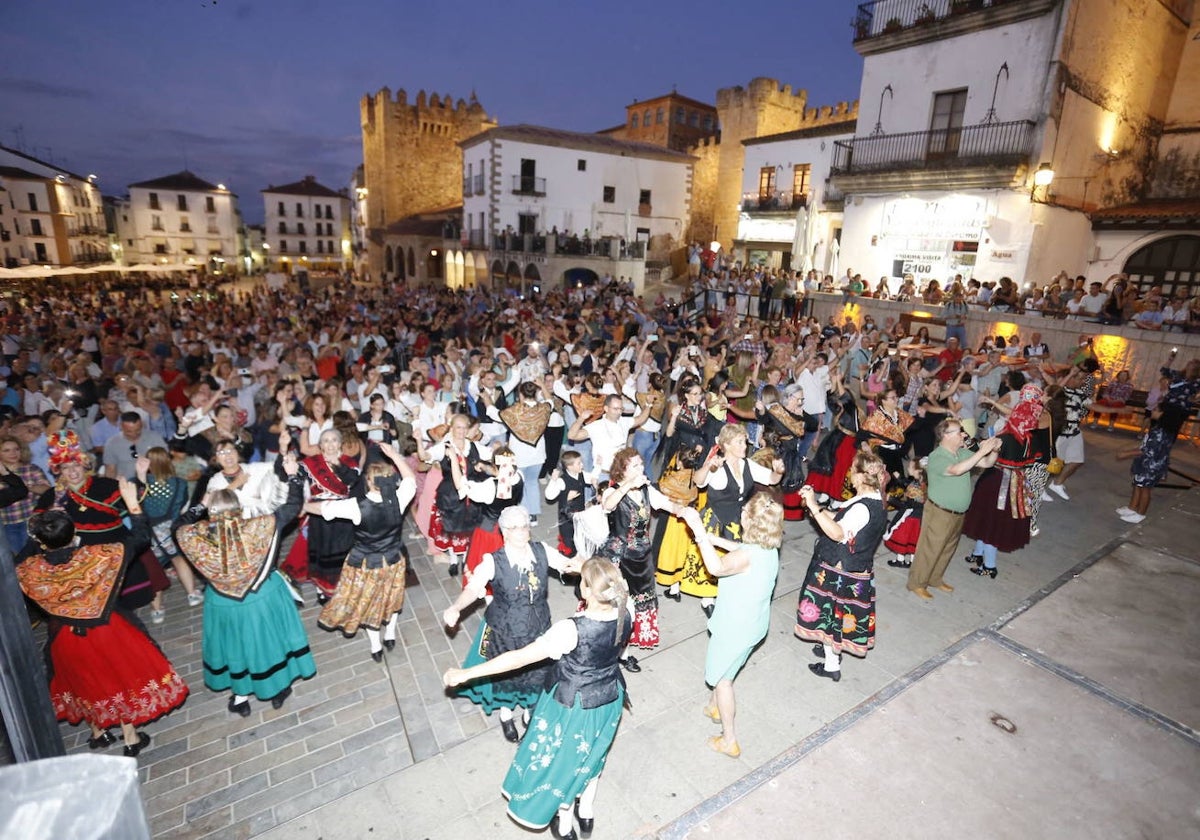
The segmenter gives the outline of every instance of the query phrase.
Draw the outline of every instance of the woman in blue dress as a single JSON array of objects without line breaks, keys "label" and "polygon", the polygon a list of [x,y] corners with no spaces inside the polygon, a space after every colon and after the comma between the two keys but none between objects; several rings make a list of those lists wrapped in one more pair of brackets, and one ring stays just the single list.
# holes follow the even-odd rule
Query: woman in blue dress
[{"label": "woman in blue dress", "polygon": [[468,668],[447,670],[442,681],[449,688],[474,680],[520,670],[547,659],[556,660],[548,687],[541,695],[532,720],[502,784],[502,794],[509,800],[508,813],[520,825],[538,830],[550,825],[553,837],[575,839],[572,806],[583,838],[589,837],[594,826],[594,801],[599,777],[620,722],[626,692],[618,661],[630,637],[633,612],[627,588],[619,569],[606,559],[593,557],[582,565],[580,590],[587,607],[573,617],[558,622],[529,644]]},{"label": "woman in blue dress", "polygon": [[704,709],[704,714],[722,725],[722,734],[707,739],[711,748],[731,757],[740,756],[740,747],[736,738],[733,681],[753,650],[765,637],[769,628],[770,603],[779,569],[779,553],[783,532],[783,506],[769,494],[761,492],[751,498],[741,512],[741,543],[708,533],[702,515],[692,507],[684,510],[683,517],[693,532],[705,566],[712,575],[721,579],[721,593],[708,624],[710,636],[705,665],[705,681],[713,690],[710,702]]}]

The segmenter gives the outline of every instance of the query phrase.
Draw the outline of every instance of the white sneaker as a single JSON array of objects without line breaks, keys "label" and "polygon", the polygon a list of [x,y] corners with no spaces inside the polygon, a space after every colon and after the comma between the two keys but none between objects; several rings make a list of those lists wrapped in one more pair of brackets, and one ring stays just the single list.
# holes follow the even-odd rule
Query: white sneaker
[{"label": "white sneaker", "polygon": [[1133,512],[1129,514],[1121,516],[1121,519],[1126,522],[1133,524],[1141,523],[1147,516]]},{"label": "white sneaker", "polygon": [[1047,488],[1054,492],[1065,500],[1070,500],[1070,497],[1062,484],[1050,483]]},{"label": "white sneaker", "polygon": [[204,600],[203,594],[198,590],[187,595],[187,602],[190,607],[195,607],[201,605]]},{"label": "white sneaker", "polygon": [[1120,507],[1115,509],[1115,513],[1120,517],[1124,517],[1131,514],[1135,514],[1135,511],[1128,507]]},{"label": "white sneaker", "polygon": [[1044,489],[1041,495],[1041,501],[1046,502],[1053,501],[1053,497],[1048,494]]},{"label": "white sneaker", "polygon": [[165,618],[165,610],[152,610],[150,614],[151,622],[156,625],[162,624]]},{"label": "white sneaker", "polygon": [[1030,531],[1030,537],[1037,537],[1040,533],[1040,528],[1034,527]]}]

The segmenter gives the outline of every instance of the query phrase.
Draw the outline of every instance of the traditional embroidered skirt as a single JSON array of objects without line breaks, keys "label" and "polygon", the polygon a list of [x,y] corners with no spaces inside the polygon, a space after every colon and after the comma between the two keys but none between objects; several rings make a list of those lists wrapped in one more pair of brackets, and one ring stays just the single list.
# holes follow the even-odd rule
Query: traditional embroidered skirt
[{"label": "traditional embroidered skirt", "polygon": [[651,591],[647,593],[636,593],[632,595],[635,611],[629,645],[644,649],[653,649],[659,645],[660,637],[658,618],[658,602],[657,595]]},{"label": "traditional embroidered skirt", "polygon": [[857,450],[854,437],[839,431],[830,433],[818,446],[804,483],[819,493],[825,493],[833,499],[843,500],[853,497],[853,489],[848,487],[848,473]]},{"label": "traditional embroidered skirt", "polygon": [[69,628],[58,629],[49,643],[49,657],[53,670],[50,691],[57,719],[76,724],[83,720],[105,729],[125,722],[137,726],[153,721],[183,704],[189,692],[188,687],[151,639],[118,613],[113,613],[107,624],[86,629],[86,635],[78,635]]},{"label": "traditional embroidered skirt", "polygon": [[[689,528],[682,520],[676,517],[668,517],[665,527],[663,545],[658,555],[658,582],[667,585],[679,581],[681,593],[702,598],[715,598],[718,593],[718,580],[708,573]],[[710,534],[728,536],[722,532],[722,525],[710,508],[702,506],[701,513],[705,529]],[[665,564],[678,566],[667,581],[665,576],[662,572]],[[702,505],[704,500],[698,500]]]},{"label": "traditional embroidered skirt", "polygon": [[439,552],[465,553],[469,547],[471,539],[471,533],[451,533],[445,531],[440,513],[435,501],[431,507],[428,536],[429,540]]},{"label": "traditional embroidered skirt", "polygon": [[583,709],[577,697],[573,707],[565,707],[555,699],[551,690],[543,694],[504,780],[500,791],[509,800],[508,815],[517,822],[532,829],[542,829],[550,823],[561,805],[573,803],[591,781],[601,773],[621,719],[625,691],[619,690],[617,700],[592,709]]},{"label": "traditional embroidered skirt", "polygon": [[[1021,506],[1028,505],[1028,495],[1025,491],[1025,476],[1023,470],[1009,470],[994,468],[985,472],[976,483],[970,505],[964,517],[963,536],[995,546],[999,552],[1010,552],[1018,550],[1029,544],[1031,523],[1028,510],[1021,510]],[[1018,516],[1013,513],[1014,497],[1018,506]],[[1007,492],[1004,486],[1006,478],[1008,482]]]},{"label": "traditional embroidered skirt", "polygon": [[887,549],[897,554],[914,554],[920,534],[923,510],[923,505],[916,505],[902,508],[896,512],[890,525],[884,536],[884,544]]},{"label": "traditional embroidered skirt", "polygon": [[[534,664],[504,675],[473,682],[459,690],[459,694],[480,706],[488,715],[500,707],[533,709],[545,690],[553,665],[548,661]],[[485,621],[481,621],[480,627],[462,666],[465,669],[489,660],[507,651],[498,642],[498,638]]]},{"label": "traditional embroidered skirt", "polygon": [[320,591],[328,596],[332,596],[337,587],[345,558],[352,546],[354,538],[354,525],[347,519],[326,520],[320,517],[309,517],[307,527],[309,577]]},{"label": "traditional embroidered skirt", "polygon": [[364,565],[357,567],[347,565],[343,568],[337,590],[323,609],[318,619],[318,625],[325,630],[342,630],[348,637],[356,634],[360,626],[377,631],[404,607],[407,564],[402,555],[397,562],[372,569]]},{"label": "traditional embroidered skirt", "polygon": [[214,691],[230,690],[239,695],[254,695],[262,700],[273,698],[297,680],[311,678],[316,672],[306,633],[290,590],[280,574],[272,573],[257,592],[248,593],[241,602],[222,595],[211,586],[206,589],[203,617],[203,664],[205,686]]},{"label": "traditional embroidered skirt", "polygon": [[846,652],[862,658],[875,645],[875,586],[872,572],[853,573],[834,568],[824,563],[817,563],[805,583],[799,601],[795,635],[804,640],[830,645],[836,653]]}]

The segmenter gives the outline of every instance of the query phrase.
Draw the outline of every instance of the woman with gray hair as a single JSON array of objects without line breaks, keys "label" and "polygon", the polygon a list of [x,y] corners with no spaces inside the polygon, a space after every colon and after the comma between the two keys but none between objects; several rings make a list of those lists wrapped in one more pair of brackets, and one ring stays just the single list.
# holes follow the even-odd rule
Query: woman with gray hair
[{"label": "woman with gray hair", "polygon": [[[443,614],[445,625],[452,629],[458,625],[462,609],[491,593],[478,633],[464,661],[464,668],[469,668],[505,653],[523,648],[548,630],[551,623],[547,595],[548,567],[567,574],[579,571],[580,560],[570,560],[544,543],[530,541],[530,515],[522,506],[510,506],[499,513],[498,525],[503,542],[502,547],[484,555],[458,598]],[[546,686],[551,667],[546,663],[528,665],[511,672],[503,679],[481,682],[464,689],[462,694],[483,708],[488,715],[498,709],[504,737],[512,743],[520,740],[513,717],[517,706],[525,708],[526,719]]]},{"label": "woman with gray hair", "polygon": [[291,589],[274,565],[282,531],[297,515],[303,502],[304,482],[294,453],[282,458],[281,468],[288,480],[288,500],[274,513],[243,520],[237,493],[225,488],[205,495],[204,503],[185,512],[176,522],[174,535],[179,547],[209,582],[204,599],[202,651],[204,684],[212,691],[232,690],[228,711],[247,718],[251,713],[249,698],[252,694],[262,700],[270,700],[275,709],[281,708],[295,680],[311,678],[317,670]]}]

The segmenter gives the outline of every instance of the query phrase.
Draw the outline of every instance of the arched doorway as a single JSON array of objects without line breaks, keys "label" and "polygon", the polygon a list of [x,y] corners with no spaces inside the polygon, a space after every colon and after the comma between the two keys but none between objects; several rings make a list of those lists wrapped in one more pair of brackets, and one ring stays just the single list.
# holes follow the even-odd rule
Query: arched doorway
[{"label": "arched doorway", "polygon": [[1190,235],[1177,235],[1157,240],[1144,246],[1132,254],[1125,263],[1124,270],[1129,276],[1131,281],[1141,292],[1155,285],[1161,285],[1164,297],[1168,299],[1183,295],[1189,299],[1200,291],[1200,236]]},{"label": "arched doorway", "polygon": [[416,265],[414,249],[410,246],[407,250],[407,272],[409,277],[416,279]]},{"label": "arched doorway", "polygon": [[426,260],[426,280],[445,279],[445,275],[443,259],[445,258],[442,252],[438,249],[431,249],[428,254]]},{"label": "arched doorway", "polygon": [[399,281],[405,281],[409,274],[406,270],[404,250],[401,246],[400,248],[397,248],[396,259],[396,279]]},{"label": "arched doorway", "polygon": [[394,256],[392,247],[390,245],[385,248],[385,270],[389,275],[394,273]]},{"label": "arched doorway", "polygon": [[514,261],[510,261],[506,269],[506,284],[511,288],[520,288],[522,279],[522,273],[518,264]]},{"label": "arched doorway", "polygon": [[447,278],[447,286],[457,289],[462,288],[465,284],[465,264],[463,252],[453,252],[454,266],[453,276]]},{"label": "arched doorway", "polygon": [[567,270],[564,274],[564,284],[566,288],[585,287],[590,287],[598,282],[599,278],[595,271],[586,268],[576,267]]},{"label": "arched doorway", "polygon": [[503,264],[498,259],[492,263],[491,273],[493,285],[503,283],[505,276],[505,272]]},{"label": "arched doorway", "polygon": [[525,282],[523,287],[526,293],[540,293],[541,279],[538,267],[532,263],[526,266],[523,277]]}]

